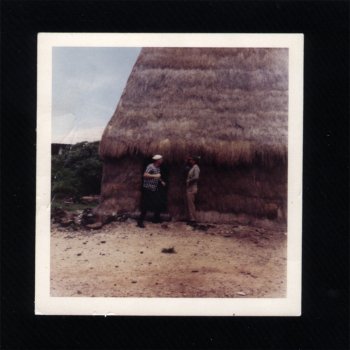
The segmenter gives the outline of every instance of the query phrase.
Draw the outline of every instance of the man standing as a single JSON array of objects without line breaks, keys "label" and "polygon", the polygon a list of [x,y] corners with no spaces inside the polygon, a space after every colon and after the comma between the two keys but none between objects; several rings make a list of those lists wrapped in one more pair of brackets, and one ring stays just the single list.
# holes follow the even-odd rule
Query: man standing
[{"label": "man standing", "polygon": [[196,224],[196,217],[195,198],[198,191],[198,183],[200,171],[198,164],[199,157],[189,157],[187,161],[190,167],[187,177],[186,182],[186,199],[188,215],[188,224]]},{"label": "man standing", "polygon": [[160,166],[163,161],[163,157],[160,155],[156,155],[152,157],[153,163],[149,164],[146,169],[143,175],[143,179],[142,190],[143,190],[141,204],[141,214],[138,221],[137,226],[141,228],[145,227],[143,222],[145,218],[148,211],[152,211],[154,214],[153,222],[157,223],[161,223],[160,215],[162,200],[161,202],[161,197],[160,186],[166,186],[165,182],[161,178]]}]

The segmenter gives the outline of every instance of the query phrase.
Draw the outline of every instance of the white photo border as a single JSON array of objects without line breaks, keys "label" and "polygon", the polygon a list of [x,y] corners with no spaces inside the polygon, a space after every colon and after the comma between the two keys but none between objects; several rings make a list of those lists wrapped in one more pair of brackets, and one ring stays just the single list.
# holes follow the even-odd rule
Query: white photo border
[{"label": "white photo border", "polygon": [[[181,34],[166,34],[128,33],[124,34],[108,33],[38,33],[37,117],[37,162],[36,203],[35,306],[35,315],[106,315],[173,316],[301,316],[301,310],[302,205],[303,85],[304,38],[303,34],[199,34],[195,33]],[[138,298],[118,297],[114,298],[92,297],[50,297],[50,230],[51,174],[51,135],[52,91],[52,51],[53,47],[240,47],[289,48],[289,93],[288,126],[288,194],[287,249],[287,292],[285,298]]]}]

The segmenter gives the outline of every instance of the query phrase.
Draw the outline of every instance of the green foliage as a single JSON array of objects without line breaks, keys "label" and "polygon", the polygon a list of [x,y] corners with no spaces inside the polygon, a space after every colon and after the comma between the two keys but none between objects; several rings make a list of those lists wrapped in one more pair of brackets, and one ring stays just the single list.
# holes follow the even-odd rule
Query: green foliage
[{"label": "green foliage", "polygon": [[73,203],[69,202],[64,202],[66,201],[62,198],[57,198],[56,196],[51,203],[51,209],[54,210],[55,208],[59,208],[64,210],[74,212],[78,210],[83,210],[89,208],[95,207],[98,204],[96,203],[90,203],[86,204],[77,202]]},{"label": "green foliage", "polygon": [[82,142],[71,146],[71,147],[63,150],[62,154],[52,156],[52,197],[71,196],[76,198],[81,196],[100,193],[100,189],[102,172],[102,164],[98,152],[99,142]]}]

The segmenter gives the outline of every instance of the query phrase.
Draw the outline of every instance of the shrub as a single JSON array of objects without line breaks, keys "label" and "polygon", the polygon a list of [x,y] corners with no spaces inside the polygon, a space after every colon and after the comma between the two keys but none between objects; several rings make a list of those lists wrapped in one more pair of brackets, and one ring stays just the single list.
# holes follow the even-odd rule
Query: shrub
[{"label": "shrub", "polygon": [[64,150],[61,155],[52,155],[52,196],[55,197],[64,195],[77,198],[84,195],[95,194],[99,194],[100,190],[102,171],[102,164],[98,152],[99,142],[82,142],[71,146],[71,147]]}]

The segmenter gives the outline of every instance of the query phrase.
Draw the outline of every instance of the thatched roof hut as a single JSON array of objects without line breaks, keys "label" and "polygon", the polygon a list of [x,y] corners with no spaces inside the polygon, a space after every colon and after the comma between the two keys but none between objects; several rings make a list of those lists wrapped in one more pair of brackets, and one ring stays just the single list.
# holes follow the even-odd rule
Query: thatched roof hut
[{"label": "thatched roof hut", "polygon": [[104,161],[104,170],[100,211],[107,212],[121,210],[135,211],[138,206],[143,160],[155,153],[163,154],[168,163],[170,176],[168,197],[169,211],[175,217],[181,216],[183,204],[179,190],[181,186],[180,165],[189,153],[202,156],[200,192],[198,196],[198,209],[207,219],[209,211],[213,219],[215,213],[237,214],[241,213],[262,216],[271,214],[271,208],[280,208],[286,200],[287,172],[288,80],[288,49],[264,48],[144,48],[137,59],[117,108],[103,134],[100,146],[100,153]]}]

